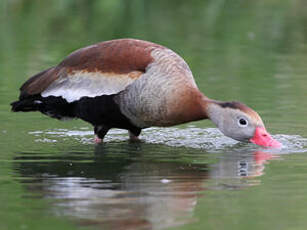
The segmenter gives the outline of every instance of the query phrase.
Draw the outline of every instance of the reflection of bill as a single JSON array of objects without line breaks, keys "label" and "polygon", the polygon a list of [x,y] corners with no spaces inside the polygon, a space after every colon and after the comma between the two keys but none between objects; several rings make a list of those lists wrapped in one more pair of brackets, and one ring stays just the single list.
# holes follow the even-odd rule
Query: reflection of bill
[{"label": "reflection of bill", "polygon": [[27,174],[22,177],[39,177],[36,188],[44,197],[53,199],[51,209],[56,215],[69,217],[82,225],[94,225],[99,226],[103,229],[107,228],[120,230],[125,229],[160,229],[183,224],[192,221],[195,208],[198,199],[205,189],[216,189],[210,185],[210,181],[217,180],[219,185],[218,189],[234,188],[238,189],[250,184],[239,179],[241,178],[258,176],[263,173],[265,162],[273,157],[270,153],[256,152],[252,154],[224,153],[218,163],[213,165],[176,162],[168,162],[148,160],[141,155],[127,160],[116,158],[109,159],[107,155],[102,155],[93,162],[87,163],[75,161],[69,167],[66,161],[49,162],[37,164],[30,161],[21,163],[17,168],[22,168],[18,173]]},{"label": "reflection of bill", "polygon": [[258,151],[254,153],[254,158],[255,170],[254,176],[259,176],[263,175],[264,170],[265,166],[264,166],[267,161],[272,159],[275,158],[279,157],[278,155],[274,155],[272,154],[259,151]]},{"label": "reflection of bill", "polygon": [[[231,179],[250,178],[259,176],[263,175],[265,167],[265,163],[269,160],[273,159],[278,157],[278,155],[260,151],[257,151],[251,154],[234,153],[224,154],[220,161],[216,164],[212,166],[212,170],[210,170],[210,177],[212,178],[227,179]],[[248,181],[246,183],[240,185],[247,185]]]}]

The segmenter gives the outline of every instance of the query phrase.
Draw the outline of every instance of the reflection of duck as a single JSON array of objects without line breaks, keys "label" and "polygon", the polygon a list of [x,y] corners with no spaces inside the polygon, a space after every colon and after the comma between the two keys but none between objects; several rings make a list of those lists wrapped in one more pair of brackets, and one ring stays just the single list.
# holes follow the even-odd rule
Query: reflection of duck
[{"label": "reflection of duck", "polygon": [[[169,147],[158,146],[166,155],[162,157],[153,157],[156,152],[157,145],[140,145],[122,144],[121,149],[124,149],[124,154],[117,152],[111,145],[95,147],[95,158],[91,160],[87,157],[66,154],[57,161],[55,156],[48,161],[45,157],[43,162],[38,163],[27,161],[15,163],[15,169],[25,178],[37,178],[37,184],[28,186],[33,190],[42,193],[43,197],[55,199],[54,204],[51,208],[56,215],[73,217],[80,223],[86,225],[90,224],[101,225],[104,229],[106,225],[114,229],[155,229],[182,224],[177,218],[184,217],[191,217],[199,195],[203,189],[203,183],[208,177],[208,172],[206,164],[195,164],[175,162],[178,149]],[[31,160],[26,153],[19,158],[25,160]],[[185,218],[184,223],[191,219]],[[39,158],[34,155],[35,160]]]},{"label": "reflection of duck", "polygon": [[97,142],[101,141],[111,128],[128,129],[131,139],[136,139],[142,129],[154,126],[166,127],[202,119],[211,119],[224,134],[239,141],[250,141],[258,145],[276,147],[281,146],[267,132],[260,117],[254,110],[239,102],[223,102],[212,100],[200,92],[196,85],[191,71],[185,61],[173,51],[165,47],[150,42],[133,39],[120,39],[100,43],[75,51],[62,61],[59,65],[50,68],[37,74],[24,83],[21,89],[19,100],[11,104],[13,111],[39,111],[51,117],[59,119],[66,118],[79,118],[91,123],[97,136]]},{"label": "reflection of duck", "polygon": [[[90,155],[61,154],[61,158],[51,157],[50,161],[42,155],[43,161],[33,162],[28,154],[22,155],[15,164],[15,170],[22,175],[22,178],[37,178],[28,186],[37,193],[41,193],[43,197],[54,199],[52,210],[56,215],[73,217],[82,225],[100,225],[104,229],[106,225],[113,229],[156,229],[183,224],[177,219],[184,219],[185,223],[192,220],[192,215],[200,193],[204,188],[207,180],[220,178],[222,182],[228,181],[228,185],[233,185],[231,180],[242,177],[238,174],[239,164],[243,167],[247,166],[247,172],[248,176],[255,174],[250,166],[254,164],[255,157],[231,153],[223,155],[218,163],[211,166],[206,163],[200,163],[199,157],[204,162],[210,162],[209,156],[205,154],[200,150],[190,149],[181,149],[164,146],[159,146],[160,156],[157,152],[157,145],[140,144],[132,145],[123,143],[120,147],[124,152],[116,152],[118,148],[113,148],[112,145],[96,146],[94,158]],[[178,151],[185,151],[182,160],[178,155]],[[191,160],[184,164],[187,154]],[[33,159],[40,160],[36,154]],[[247,183],[241,181],[241,187]]]}]

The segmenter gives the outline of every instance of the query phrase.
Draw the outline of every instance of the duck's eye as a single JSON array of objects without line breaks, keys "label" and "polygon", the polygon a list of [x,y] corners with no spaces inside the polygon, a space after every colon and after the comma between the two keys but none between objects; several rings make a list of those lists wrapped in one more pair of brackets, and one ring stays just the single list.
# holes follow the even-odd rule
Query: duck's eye
[{"label": "duck's eye", "polygon": [[238,120],[239,126],[244,127],[246,127],[248,125],[248,121],[246,119],[242,118],[241,118]]}]

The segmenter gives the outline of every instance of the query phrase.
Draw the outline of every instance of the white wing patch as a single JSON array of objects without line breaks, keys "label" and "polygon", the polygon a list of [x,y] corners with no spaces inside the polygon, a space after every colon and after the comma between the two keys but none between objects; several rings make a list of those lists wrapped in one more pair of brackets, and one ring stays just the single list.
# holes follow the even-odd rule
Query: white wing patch
[{"label": "white wing patch", "polygon": [[123,90],[140,76],[141,72],[136,71],[128,74],[103,73],[99,72],[91,72],[79,71],[67,76],[61,77],[55,81],[45,90],[41,93],[42,97],[55,96],[60,96],[64,98],[67,102],[72,102],[78,100],[82,97],[94,97],[104,95],[108,95],[115,94]]}]

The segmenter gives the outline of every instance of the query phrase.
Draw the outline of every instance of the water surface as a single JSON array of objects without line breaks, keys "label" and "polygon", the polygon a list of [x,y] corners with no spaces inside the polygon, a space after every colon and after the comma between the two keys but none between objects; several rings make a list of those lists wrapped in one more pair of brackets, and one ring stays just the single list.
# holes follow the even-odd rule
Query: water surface
[{"label": "water surface", "polygon": [[[57,1],[5,1],[0,2],[0,204],[0,229],[168,229],[307,229],[306,171],[307,163],[307,80],[306,18],[304,1],[279,1],[275,0],[247,1],[171,1],[128,1]],[[17,98],[20,85],[30,76],[57,63],[73,50],[99,41],[122,37],[132,37],[153,41],[169,47],[183,56],[190,66],[200,90],[210,97],[221,100],[239,100],[254,108],[262,117],[268,129],[283,146],[280,150],[267,149],[246,143],[240,143],[222,135],[210,121],[201,121],[169,128],[148,128],[141,133],[142,143],[130,143],[126,131],[113,129],[101,145],[94,145],[92,127],[81,121],[60,122],[37,113],[11,113],[9,103]]]}]

